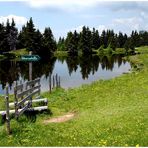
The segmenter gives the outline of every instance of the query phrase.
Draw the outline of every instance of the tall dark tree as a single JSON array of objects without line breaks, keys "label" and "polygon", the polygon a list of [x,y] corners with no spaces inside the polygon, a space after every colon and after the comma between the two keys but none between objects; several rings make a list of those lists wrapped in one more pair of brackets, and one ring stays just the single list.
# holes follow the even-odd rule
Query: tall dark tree
[{"label": "tall dark tree", "polygon": [[79,46],[80,50],[81,49],[83,54],[87,54],[92,53],[92,48],[90,47],[92,47],[91,32],[89,28],[87,27],[86,29],[85,25],[82,29],[82,31],[80,35]]},{"label": "tall dark tree", "polygon": [[74,37],[72,32],[68,32],[67,37],[65,43],[65,47],[66,51],[67,51],[71,54],[77,53],[77,51],[75,47]]},{"label": "tall dark tree", "polygon": [[100,46],[100,39],[98,30],[95,30],[95,28],[93,28],[92,35],[92,48],[94,49],[98,49]]},{"label": "tall dark tree", "polygon": [[32,51],[36,50],[35,49],[35,34],[36,30],[32,19],[31,17],[30,19],[27,23],[25,30],[24,39],[25,37],[25,45],[27,49],[27,50]]},{"label": "tall dark tree", "polygon": [[49,54],[49,52],[54,52],[55,51],[57,47],[56,46],[56,42],[53,35],[51,30],[49,26],[48,28],[45,28],[43,35],[43,46],[45,52],[46,50]]},{"label": "tall dark tree", "polygon": [[106,31],[104,30],[103,29],[101,36],[101,46],[102,44],[104,48],[107,48],[108,44]]},{"label": "tall dark tree", "polygon": [[68,32],[67,37],[65,43],[65,48],[68,52],[70,55],[78,55],[78,47],[79,35],[75,30],[74,33],[70,32]]},{"label": "tall dark tree", "polygon": [[9,38],[10,34],[11,27],[10,24],[9,20],[7,20],[5,30],[4,44],[4,48],[5,52],[10,51],[10,47],[8,43]]},{"label": "tall dark tree", "polygon": [[4,51],[4,47],[5,33],[5,28],[4,24],[0,24],[0,54]]},{"label": "tall dark tree", "polygon": [[113,35],[115,36],[110,37],[108,43],[109,45],[107,46],[111,46],[109,47],[113,50],[115,50],[117,46],[117,35]]},{"label": "tall dark tree", "polygon": [[22,28],[18,34],[18,38],[17,47],[19,49],[26,48],[27,47],[26,43],[27,45],[26,39],[27,39],[26,35],[27,37],[27,30],[25,25],[23,26],[22,27]]},{"label": "tall dark tree", "polygon": [[17,41],[18,31],[16,27],[15,28],[15,23],[13,18],[12,21],[10,28],[9,33],[7,37],[8,43],[10,50],[15,50],[16,49]]},{"label": "tall dark tree", "polygon": [[34,53],[37,54],[41,55],[45,53],[42,51],[43,49],[43,36],[39,30],[38,29],[35,33],[34,42]]},{"label": "tall dark tree", "polygon": [[62,51],[66,50],[65,49],[65,39],[60,37],[57,44],[57,50]]},{"label": "tall dark tree", "polygon": [[140,46],[144,46],[148,45],[148,32],[146,31],[141,31],[139,32],[140,42]]},{"label": "tall dark tree", "polygon": [[123,48],[125,43],[126,42],[127,38],[125,40],[125,36],[121,33],[123,32],[119,32],[118,39],[118,46],[119,48]]}]

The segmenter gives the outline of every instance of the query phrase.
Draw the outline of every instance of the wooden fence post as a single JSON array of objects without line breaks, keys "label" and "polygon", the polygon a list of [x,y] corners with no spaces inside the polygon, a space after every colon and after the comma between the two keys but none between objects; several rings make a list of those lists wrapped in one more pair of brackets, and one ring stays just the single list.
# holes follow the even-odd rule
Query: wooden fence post
[{"label": "wooden fence post", "polygon": [[59,75],[59,81],[58,86],[60,89],[60,77]]},{"label": "wooden fence post", "polygon": [[51,81],[51,73],[49,73],[49,91],[51,94],[51,84],[52,86]]},{"label": "wooden fence post", "polygon": [[58,75],[56,74],[55,78],[56,76],[56,88],[58,88]]},{"label": "wooden fence post", "polygon": [[55,86],[55,79],[53,74],[53,89]]},{"label": "wooden fence post", "polygon": [[[24,106],[24,104],[22,104],[20,108],[23,108]],[[20,80],[20,84],[22,84],[22,80]],[[23,87],[20,91],[22,92],[23,91]],[[24,97],[21,97],[21,101],[23,98]]]},{"label": "wooden fence post", "polygon": [[15,107],[15,117],[18,121],[18,105],[17,92],[16,85],[17,87],[17,82],[15,82],[14,90],[14,94],[15,102],[14,101]]},{"label": "wooden fence post", "polygon": [[10,136],[11,133],[10,124],[10,120],[9,107],[9,89],[7,84],[6,89],[6,98],[5,96],[6,104],[6,125],[7,131]]}]

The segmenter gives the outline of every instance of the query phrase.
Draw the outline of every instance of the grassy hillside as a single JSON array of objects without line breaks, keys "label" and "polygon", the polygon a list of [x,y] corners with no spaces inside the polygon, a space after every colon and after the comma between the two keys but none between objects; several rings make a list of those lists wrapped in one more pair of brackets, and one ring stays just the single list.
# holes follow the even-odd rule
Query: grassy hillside
[{"label": "grassy hillside", "polygon": [[[2,124],[0,127],[0,146],[148,146],[148,134],[147,130],[148,126],[148,60],[148,54],[143,54],[139,55],[133,56],[129,59],[134,63],[141,65],[142,69],[140,71],[136,71],[130,74],[126,74],[116,78],[109,80],[102,80],[95,82],[90,85],[84,85],[81,87],[73,89],[65,90],[62,89],[56,90],[50,94],[48,92],[41,94],[45,97],[49,98],[49,106],[50,112],[46,112],[42,114],[38,114],[36,119],[23,116],[17,121],[13,119],[11,122],[12,134],[11,136],[7,136],[5,129],[5,125]],[[50,123],[46,125],[42,122],[46,119],[52,118],[52,117],[66,114],[69,112],[73,112],[77,115],[71,120],[66,122],[60,123]],[[2,99],[0,99],[0,108],[4,107],[4,104],[2,103]],[[50,111],[52,114],[51,116]]]}]

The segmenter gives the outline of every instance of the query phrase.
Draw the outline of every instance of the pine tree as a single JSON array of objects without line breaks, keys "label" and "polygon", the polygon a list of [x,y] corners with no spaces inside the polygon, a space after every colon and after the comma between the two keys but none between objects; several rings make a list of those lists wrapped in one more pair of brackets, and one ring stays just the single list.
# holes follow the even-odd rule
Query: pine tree
[{"label": "pine tree", "polygon": [[5,28],[4,24],[0,24],[0,55],[4,50],[4,44],[5,32]]},{"label": "pine tree", "polygon": [[122,32],[119,32],[118,39],[118,46],[119,48],[123,48],[124,44],[125,44],[124,35],[123,36]]},{"label": "pine tree", "polygon": [[79,46],[80,50],[81,49],[83,54],[88,54],[92,53],[92,47],[91,49],[92,45],[91,36],[91,32],[89,28],[87,27],[86,29],[85,25],[82,29],[82,31],[80,35]]},{"label": "pine tree", "polygon": [[11,27],[10,24],[9,20],[7,19],[5,30],[4,41],[4,48],[5,52],[10,51],[10,47],[8,43],[9,38],[10,34]]},{"label": "pine tree", "polygon": [[124,48],[126,52],[127,54],[129,50],[129,40],[127,39],[124,45]]},{"label": "pine tree", "polygon": [[42,52],[43,48],[43,36],[39,30],[38,29],[35,33],[34,42],[34,53],[37,54],[38,54],[42,56],[42,54],[44,54],[43,50]]},{"label": "pine tree", "polygon": [[108,44],[106,31],[104,30],[103,29],[101,36],[101,45],[103,45],[103,48],[107,48],[108,45],[106,44]]},{"label": "pine tree", "polygon": [[117,36],[116,35],[111,37],[110,38],[108,42],[110,44],[108,46],[113,50],[115,50],[117,46]]},{"label": "pine tree", "polygon": [[92,48],[94,49],[98,49],[100,46],[100,39],[98,30],[95,30],[95,28],[93,28],[92,35]]},{"label": "pine tree", "polygon": [[45,52],[46,50],[49,54],[49,52],[54,52],[55,51],[57,47],[56,46],[56,42],[53,35],[51,30],[49,26],[48,28],[45,28],[43,35],[43,46]]},{"label": "pine tree", "polygon": [[12,21],[10,28],[9,33],[7,37],[8,43],[10,50],[15,50],[16,49],[17,39],[18,32],[16,26],[15,28],[15,23],[13,18]]},{"label": "pine tree", "polygon": [[69,54],[72,55],[76,55],[77,53],[77,47],[75,43],[75,39],[73,33],[72,32],[68,32],[67,37],[65,42],[65,46],[66,52],[67,50]]},{"label": "pine tree", "polygon": [[35,32],[36,30],[32,19],[31,17],[28,23],[27,21],[27,23],[24,34],[25,42],[25,43],[27,50],[32,51],[36,50],[35,49],[35,44],[34,46],[35,42],[34,40],[35,38]]},{"label": "pine tree", "polygon": [[60,37],[57,44],[57,50],[61,51],[65,51],[65,39]]}]

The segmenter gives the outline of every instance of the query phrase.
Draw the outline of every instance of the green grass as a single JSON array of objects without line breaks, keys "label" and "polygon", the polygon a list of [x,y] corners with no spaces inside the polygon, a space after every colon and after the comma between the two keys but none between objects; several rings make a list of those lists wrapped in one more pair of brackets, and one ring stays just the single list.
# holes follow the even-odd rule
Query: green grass
[{"label": "green grass", "polygon": [[98,55],[102,55],[115,54],[125,54],[126,53],[124,48],[116,48],[115,51],[111,49],[108,48],[104,49],[101,47],[102,49],[100,52],[98,48],[98,50],[92,50]]},{"label": "green grass", "polygon": [[140,46],[142,47],[137,47],[136,50],[137,51],[141,53],[148,53],[148,46]]},{"label": "green grass", "polygon": [[16,51],[11,51],[10,53],[15,55],[17,58],[19,56],[28,54],[28,51],[24,48],[25,49],[14,50]]},{"label": "green grass", "polygon": [[[11,121],[12,135],[8,137],[5,131],[5,125],[0,125],[0,146],[137,146],[148,146],[148,134],[147,130],[148,126],[148,60],[148,54],[142,54],[140,55],[133,56],[129,59],[134,63],[135,61],[138,64],[142,62],[143,68],[139,71],[135,71],[132,73],[123,75],[119,77],[109,80],[102,80],[95,82],[90,85],[84,85],[78,88],[66,90],[60,89],[53,91],[51,95],[48,92],[41,94],[45,97],[49,97],[49,108],[52,112],[52,116],[48,113],[38,114],[36,122],[30,120],[23,116],[17,121],[13,120]],[[68,112],[75,112],[76,115],[74,119],[64,123],[53,123],[46,125],[43,124],[43,120],[56,116],[65,114]],[[2,99],[0,99],[0,107],[2,107],[2,103]]]},{"label": "green grass", "polygon": [[66,57],[68,56],[68,52],[66,51],[55,51],[54,54],[55,57],[67,56]]}]

